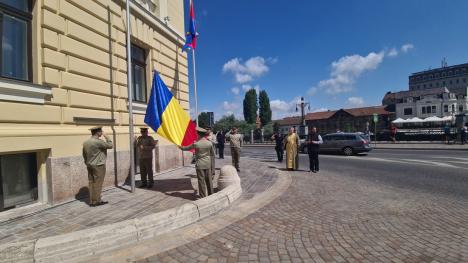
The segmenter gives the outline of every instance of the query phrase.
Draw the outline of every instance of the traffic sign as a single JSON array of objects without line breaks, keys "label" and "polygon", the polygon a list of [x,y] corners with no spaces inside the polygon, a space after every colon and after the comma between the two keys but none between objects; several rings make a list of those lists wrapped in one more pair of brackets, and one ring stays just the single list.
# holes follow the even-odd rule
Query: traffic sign
[{"label": "traffic sign", "polygon": [[375,113],[373,115],[373,120],[376,124],[378,121],[378,115],[379,114]]}]

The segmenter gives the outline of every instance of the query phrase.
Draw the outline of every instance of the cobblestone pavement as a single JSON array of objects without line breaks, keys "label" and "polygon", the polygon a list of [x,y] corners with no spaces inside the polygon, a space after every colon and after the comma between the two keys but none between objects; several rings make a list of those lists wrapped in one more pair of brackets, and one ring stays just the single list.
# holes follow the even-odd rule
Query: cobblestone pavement
[{"label": "cobblestone pavement", "polygon": [[152,256],[137,262],[468,262],[468,200],[465,194],[447,194],[445,190],[438,192],[423,191],[418,188],[400,187],[375,180],[323,171],[317,174],[299,171],[291,173],[293,182],[286,192],[264,207],[223,229],[198,240],[165,252]]},{"label": "cobblestone pavement", "polygon": [[186,167],[155,176],[155,186],[151,189],[136,189],[135,194],[130,193],[127,189],[111,188],[110,190],[103,192],[103,200],[109,201],[109,204],[97,207],[89,207],[84,200],[78,200],[61,205],[22,216],[6,220],[0,222],[0,244],[28,240],[62,234],[97,226],[109,224],[129,219],[143,216],[175,207],[187,202],[195,200],[196,196],[194,189],[191,182],[191,178],[195,176],[195,170],[191,167]]}]

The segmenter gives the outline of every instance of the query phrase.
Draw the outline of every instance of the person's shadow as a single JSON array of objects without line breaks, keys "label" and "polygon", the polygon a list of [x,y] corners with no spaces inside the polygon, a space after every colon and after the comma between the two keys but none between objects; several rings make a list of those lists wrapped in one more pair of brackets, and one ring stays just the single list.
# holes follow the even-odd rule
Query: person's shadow
[{"label": "person's shadow", "polygon": [[87,187],[81,187],[76,195],[75,194],[75,199],[81,202],[83,202],[89,205],[89,188]]},{"label": "person's shadow", "polygon": [[155,180],[154,186],[150,190],[161,192],[169,196],[177,197],[189,200],[196,200],[196,194],[194,193],[194,189],[192,185],[190,176],[186,178],[169,179],[159,180]]}]

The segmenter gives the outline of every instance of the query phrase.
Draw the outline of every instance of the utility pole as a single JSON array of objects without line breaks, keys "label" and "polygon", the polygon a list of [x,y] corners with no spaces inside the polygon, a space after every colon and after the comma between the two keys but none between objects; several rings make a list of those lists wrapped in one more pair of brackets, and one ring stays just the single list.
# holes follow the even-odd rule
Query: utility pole
[{"label": "utility pole", "polygon": [[308,107],[309,112],[310,110],[310,104],[309,102],[305,102],[303,97],[301,97],[301,99],[300,103],[297,103],[296,106],[296,112],[298,112],[300,106],[301,112],[301,121],[299,129],[299,135],[305,135],[305,125],[306,127],[305,118],[305,107]]}]

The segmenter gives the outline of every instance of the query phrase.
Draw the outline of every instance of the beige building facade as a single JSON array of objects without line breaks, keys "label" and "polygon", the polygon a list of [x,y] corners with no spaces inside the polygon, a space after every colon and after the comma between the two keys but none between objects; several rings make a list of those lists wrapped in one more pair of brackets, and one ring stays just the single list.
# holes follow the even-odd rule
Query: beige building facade
[{"label": "beige building facade", "polygon": [[[3,28],[2,32],[0,66],[0,180],[2,187],[0,193],[0,211],[33,202],[55,205],[79,197],[88,183],[87,175],[81,154],[83,141],[90,136],[88,129],[92,126],[102,125],[105,132],[110,135],[114,143],[114,149],[108,152],[105,186],[119,185],[128,180],[130,163],[129,116],[126,51],[126,13],[124,0],[17,0],[13,1],[0,1],[0,10]],[[189,97],[187,56],[181,49],[184,43],[184,0],[131,0],[132,69],[133,75],[132,86],[135,134],[139,133],[138,127],[144,126],[144,114],[151,87],[152,70],[156,69],[184,108],[189,111]],[[154,163],[157,170],[162,171],[182,165],[188,159],[175,146],[152,133],[158,141]]]}]

